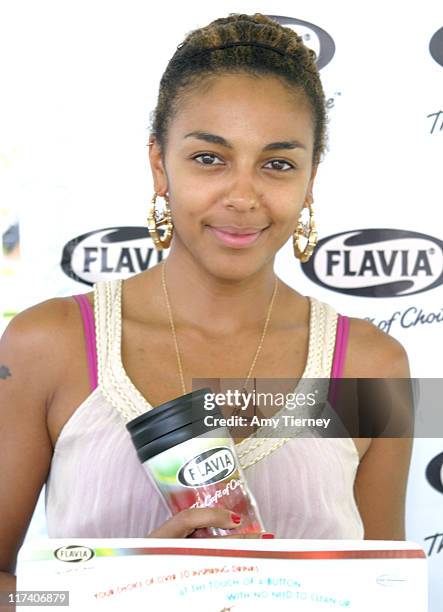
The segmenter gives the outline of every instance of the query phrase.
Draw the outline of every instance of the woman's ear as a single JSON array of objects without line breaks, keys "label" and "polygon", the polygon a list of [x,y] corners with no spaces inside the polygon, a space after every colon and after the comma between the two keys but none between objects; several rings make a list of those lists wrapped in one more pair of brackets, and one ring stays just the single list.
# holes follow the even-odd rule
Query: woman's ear
[{"label": "woman's ear", "polygon": [[312,199],[313,197],[313,187],[318,167],[318,163],[317,165],[313,165],[312,168],[311,175],[308,184],[306,192],[308,196]]},{"label": "woman's ear", "polygon": [[155,137],[151,136],[148,143],[149,149],[149,158],[155,191],[158,195],[162,196],[166,194],[168,190],[168,182],[162,152],[162,150],[158,141]]}]

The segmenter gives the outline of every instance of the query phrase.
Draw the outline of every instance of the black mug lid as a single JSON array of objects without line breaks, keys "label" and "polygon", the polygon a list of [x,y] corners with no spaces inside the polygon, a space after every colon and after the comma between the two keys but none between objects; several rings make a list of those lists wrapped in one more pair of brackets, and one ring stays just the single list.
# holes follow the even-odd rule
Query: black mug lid
[{"label": "black mug lid", "polygon": [[[211,431],[215,431],[211,437],[231,438],[229,432],[226,428],[219,425],[214,425],[210,426],[205,424],[203,420],[201,420],[177,429],[154,439],[142,446],[136,447],[137,455],[142,463],[161,453],[189,440],[207,434]],[[220,432],[218,436],[214,434],[217,430]]]},{"label": "black mug lid", "polygon": [[[206,429],[200,425],[196,428],[196,423],[203,421],[205,417],[211,415],[222,416],[217,406],[209,411],[204,407],[204,401],[206,394],[214,392],[208,387],[197,390],[164,403],[157,407],[137,417],[126,424],[128,431],[137,450],[159,438],[167,436],[177,430],[190,426],[189,431],[196,430],[200,431]],[[207,432],[215,427],[206,427]]]}]

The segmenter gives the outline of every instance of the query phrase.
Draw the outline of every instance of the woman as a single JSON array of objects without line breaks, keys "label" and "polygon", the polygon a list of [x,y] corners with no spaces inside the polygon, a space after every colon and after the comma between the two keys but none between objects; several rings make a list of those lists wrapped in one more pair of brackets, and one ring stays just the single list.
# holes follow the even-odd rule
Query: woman
[{"label": "woman", "polygon": [[[201,526],[236,527],[240,519],[225,510],[195,509],[171,517],[142,470],[123,421],[192,389],[192,378],[287,378],[331,376],[357,377],[409,377],[407,357],[401,345],[366,321],[351,318],[346,352],[337,353],[337,337],[344,344],[347,319],[339,318],[331,307],[302,295],[277,278],[273,269],[276,252],[294,235],[294,255],[306,260],[315,242],[312,208],[314,179],[325,147],[325,100],[313,54],[293,31],[264,16],[232,15],[191,33],[178,48],[163,76],[148,149],[155,191],[148,227],[159,248],[165,247],[171,237],[168,260],[123,282],[98,283],[85,300],[68,298],[51,299],[16,316],[2,338],[0,360],[11,375],[2,379],[2,470],[0,505],[0,569],[10,573],[41,488],[47,480],[48,535],[62,537],[185,537]],[[410,454],[410,440],[342,438],[320,439],[297,438],[243,462],[247,478],[267,528],[278,537],[404,539],[404,500]],[[161,234],[160,198],[166,202],[165,233]],[[96,354],[91,311],[95,310]],[[86,354],[81,312],[89,344]],[[311,222],[299,225],[306,212]]]}]

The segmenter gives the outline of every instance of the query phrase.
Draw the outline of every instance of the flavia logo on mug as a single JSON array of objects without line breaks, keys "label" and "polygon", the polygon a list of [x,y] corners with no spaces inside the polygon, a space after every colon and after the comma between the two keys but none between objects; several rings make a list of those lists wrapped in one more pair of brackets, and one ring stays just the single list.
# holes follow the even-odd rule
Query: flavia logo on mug
[{"label": "flavia logo on mug", "polygon": [[215,483],[223,480],[227,478],[237,469],[235,457],[229,448],[225,447],[216,447],[200,454],[194,457],[183,465],[179,470],[177,474],[178,481],[184,486],[193,488]]},{"label": "flavia logo on mug", "polygon": [[64,562],[77,563],[89,561],[91,559],[95,556],[94,550],[90,548],[84,546],[74,545],[70,545],[55,549],[54,554],[55,558],[59,560]]}]

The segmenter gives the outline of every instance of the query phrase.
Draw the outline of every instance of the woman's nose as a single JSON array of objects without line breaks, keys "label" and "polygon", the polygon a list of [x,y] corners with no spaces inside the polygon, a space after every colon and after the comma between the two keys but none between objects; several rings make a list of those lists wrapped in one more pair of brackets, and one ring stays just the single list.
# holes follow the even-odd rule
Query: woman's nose
[{"label": "woman's nose", "polygon": [[249,198],[240,197],[236,198],[230,198],[227,202],[227,208],[234,209],[240,211],[250,211],[255,210],[258,206],[258,200],[254,198]]},{"label": "woman's nose", "polygon": [[248,211],[256,209],[260,204],[260,197],[250,177],[243,177],[245,176],[236,178],[235,182],[227,192],[225,196],[225,202],[227,207],[235,210]]}]

